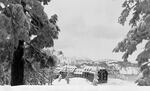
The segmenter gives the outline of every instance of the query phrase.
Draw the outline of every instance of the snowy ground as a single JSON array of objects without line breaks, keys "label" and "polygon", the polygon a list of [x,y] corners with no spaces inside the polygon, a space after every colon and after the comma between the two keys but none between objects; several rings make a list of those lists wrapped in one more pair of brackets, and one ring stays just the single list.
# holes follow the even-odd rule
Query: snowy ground
[{"label": "snowy ground", "polygon": [[81,78],[73,78],[70,80],[70,84],[67,84],[65,80],[64,79],[59,82],[57,81],[59,80],[55,80],[53,83],[53,85],[47,86],[49,85],[43,86],[33,86],[35,85],[29,86],[17,86],[15,87],[5,86],[1,88],[0,86],[0,91],[136,91],[145,90],[143,91],[147,90],[147,91],[150,89],[146,87],[144,87],[140,88],[142,87],[136,86],[136,84],[134,82],[126,81],[118,79],[110,79],[109,78],[108,83],[102,84],[97,85],[99,86],[95,86],[91,85],[91,82],[89,82],[85,79]]},{"label": "snowy ground", "polygon": [[[92,83],[86,80],[87,79],[79,78],[74,78],[70,79],[70,84],[67,84],[67,83],[63,78],[59,83],[58,80],[55,80],[53,83],[53,85],[62,86],[62,85],[65,86],[63,85],[72,86],[70,85],[75,86],[92,86]],[[108,79],[108,82],[103,84],[99,84],[98,86],[107,85],[111,85],[114,86],[112,85],[126,86],[136,86],[136,84],[134,82],[122,80],[120,79]]]}]

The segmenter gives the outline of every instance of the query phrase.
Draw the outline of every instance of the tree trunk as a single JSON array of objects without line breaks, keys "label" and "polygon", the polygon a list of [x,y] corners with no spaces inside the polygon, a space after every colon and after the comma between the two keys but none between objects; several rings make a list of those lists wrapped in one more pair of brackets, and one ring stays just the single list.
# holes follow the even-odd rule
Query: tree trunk
[{"label": "tree trunk", "polygon": [[124,59],[124,62],[128,62],[128,60],[126,59]]},{"label": "tree trunk", "polygon": [[23,45],[24,47],[24,41],[19,40],[19,43],[17,48],[14,52],[13,57],[13,61],[11,67],[11,86],[22,85],[24,85],[24,62],[23,58],[24,50]]}]

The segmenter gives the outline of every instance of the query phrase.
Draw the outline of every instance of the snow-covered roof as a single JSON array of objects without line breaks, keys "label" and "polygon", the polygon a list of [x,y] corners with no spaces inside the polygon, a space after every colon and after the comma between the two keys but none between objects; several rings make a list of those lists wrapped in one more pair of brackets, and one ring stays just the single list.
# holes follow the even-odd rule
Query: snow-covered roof
[{"label": "snow-covered roof", "polygon": [[84,69],[84,71],[94,71],[102,69],[104,69],[106,68],[102,67],[97,66],[99,67],[93,66],[85,66]]},{"label": "snow-covered roof", "polygon": [[82,74],[84,70],[85,69],[76,69],[74,73],[75,74]]},{"label": "snow-covered roof", "polygon": [[71,65],[67,66],[69,65],[65,66],[62,68],[62,71],[73,72],[74,72],[74,70],[78,67],[74,66],[69,66]]}]

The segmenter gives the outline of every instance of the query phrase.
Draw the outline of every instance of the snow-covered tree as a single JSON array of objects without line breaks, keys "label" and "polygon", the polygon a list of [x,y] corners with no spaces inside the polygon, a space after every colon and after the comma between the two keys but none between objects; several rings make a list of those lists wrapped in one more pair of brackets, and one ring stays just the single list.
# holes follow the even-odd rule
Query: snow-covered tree
[{"label": "snow-covered tree", "polygon": [[122,5],[123,9],[123,10],[120,17],[119,16],[118,22],[123,25],[125,24],[127,18],[131,13],[132,15],[130,16],[132,16],[129,22],[129,24],[131,27],[131,28],[124,39],[120,42],[119,42],[117,46],[113,51],[116,52],[123,52],[124,54],[122,58],[123,58],[125,62],[128,61],[127,59],[129,55],[130,55],[137,50],[137,45],[141,43],[142,43],[143,40],[147,40],[147,42],[144,49],[137,57],[136,61],[137,61],[141,71],[143,75],[143,77],[138,80],[138,85],[150,85],[150,79],[149,81],[150,76],[149,65],[148,67],[149,61],[148,63],[150,56],[150,0],[125,0]]},{"label": "snow-covered tree", "polygon": [[[44,10],[44,5],[48,5],[48,3],[52,0],[0,0],[0,65],[2,65],[3,73],[7,73],[7,77],[1,76],[0,77],[4,79],[6,78],[4,84],[19,85],[23,85],[27,79],[26,74],[31,73],[32,77],[37,70],[35,69],[38,68],[38,64],[39,66],[40,64],[40,68],[50,67],[54,60],[53,55],[49,56],[42,52],[40,51],[45,47],[50,47],[54,46],[54,39],[58,39],[58,35],[60,30],[58,26],[57,25],[57,15],[55,14],[49,19],[47,15]],[[10,79],[11,77],[11,81],[10,83]]]}]

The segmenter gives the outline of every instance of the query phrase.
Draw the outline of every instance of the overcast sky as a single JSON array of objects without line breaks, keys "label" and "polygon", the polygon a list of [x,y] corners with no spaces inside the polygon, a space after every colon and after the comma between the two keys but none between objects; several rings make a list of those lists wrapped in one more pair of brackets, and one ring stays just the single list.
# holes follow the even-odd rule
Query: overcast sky
[{"label": "overcast sky", "polygon": [[[129,29],[129,27],[126,23],[126,26],[121,26],[121,25],[117,23],[117,20],[120,15],[122,9],[121,6],[123,0],[52,0],[50,4],[49,5],[45,7],[45,12],[46,11],[49,17],[54,14],[56,14],[60,17],[57,18],[59,19],[58,24],[61,30],[59,37],[59,39],[55,41],[55,48],[58,50],[62,50],[66,56],[89,57],[87,58],[98,59],[116,59],[121,60],[122,54],[120,53],[118,54],[112,53],[113,48],[117,45],[118,42],[124,38]],[[134,60],[135,56],[133,55],[130,59]]]}]

